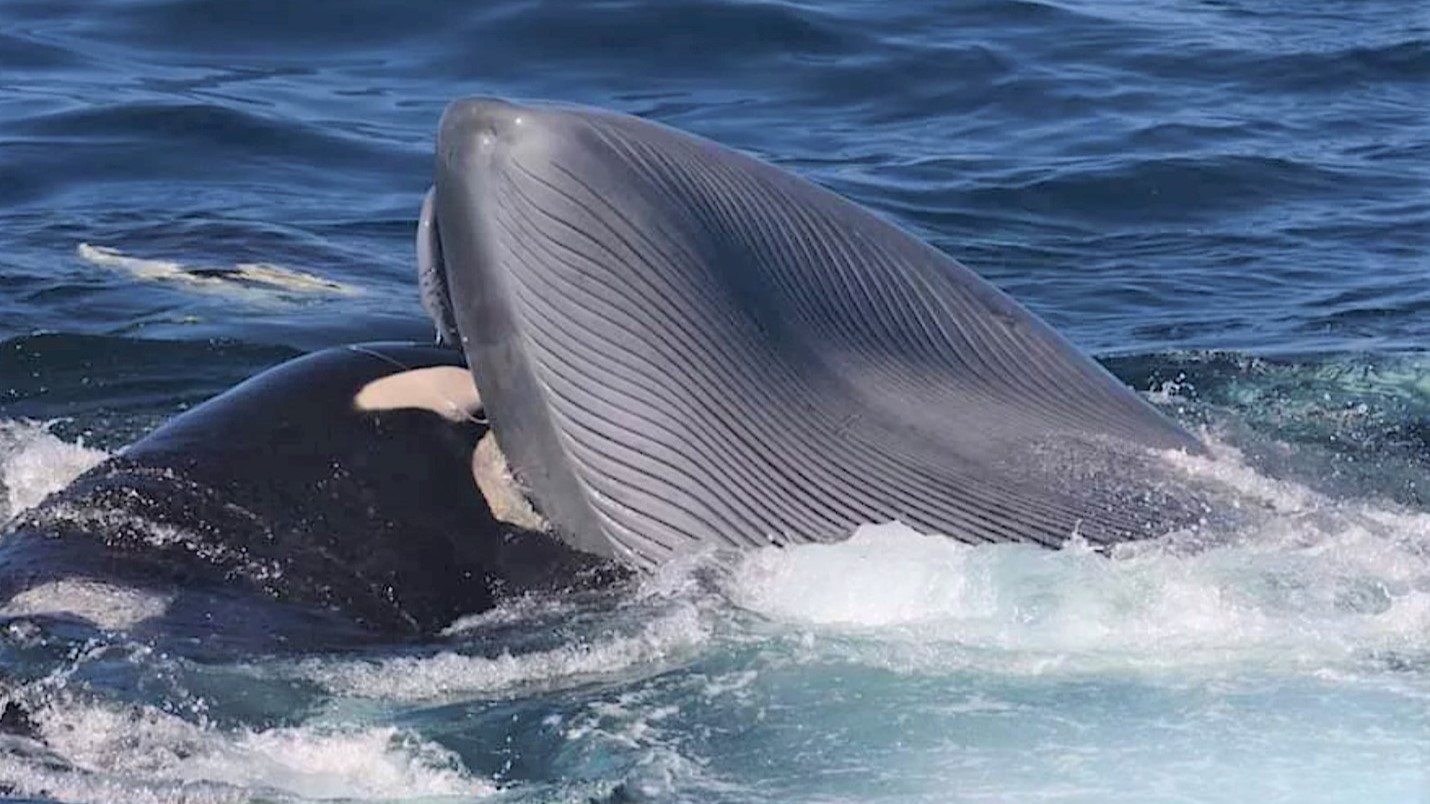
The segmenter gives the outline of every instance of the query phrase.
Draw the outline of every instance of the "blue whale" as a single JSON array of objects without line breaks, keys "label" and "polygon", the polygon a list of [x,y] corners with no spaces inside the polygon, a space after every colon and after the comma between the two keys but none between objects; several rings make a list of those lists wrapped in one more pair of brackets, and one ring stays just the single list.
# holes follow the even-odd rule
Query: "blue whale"
[{"label": "blue whale", "polygon": [[956,261],[858,206],[797,176],[710,141],[628,115],[576,106],[473,98],[448,106],[437,138],[434,185],[424,205],[417,243],[422,294],[441,338],[463,347],[512,474],[556,535],[582,551],[647,568],[699,546],[737,547],[838,540],[864,524],[893,520],[969,543],[1028,542],[1055,548],[1076,535],[1097,546],[1156,536],[1195,519],[1199,505],[1168,485],[1157,451],[1202,451],[1201,444],[1020,305]]}]

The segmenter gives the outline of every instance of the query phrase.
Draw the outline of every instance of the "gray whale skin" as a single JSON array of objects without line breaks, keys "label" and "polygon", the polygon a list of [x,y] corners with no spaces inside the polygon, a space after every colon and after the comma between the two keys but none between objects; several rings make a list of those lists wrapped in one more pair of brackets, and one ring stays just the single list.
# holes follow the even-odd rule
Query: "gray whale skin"
[{"label": "gray whale skin", "polygon": [[959,263],[859,206],[779,168],[698,137],[621,113],[575,106],[475,98],[453,102],[443,115],[437,140],[435,182],[424,205],[417,246],[424,301],[443,339],[461,344],[512,472],[555,533],[580,550],[646,568],[698,546],[753,546],[844,539],[860,524],[893,520],[968,543],[1025,542],[1057,547],[1075,534],[1097,546],[1160,535],[1196,516],[1198,505],[1170,486],[1154,454],[1159,450],[1201,451],[1201,444],[1003,293]]}]

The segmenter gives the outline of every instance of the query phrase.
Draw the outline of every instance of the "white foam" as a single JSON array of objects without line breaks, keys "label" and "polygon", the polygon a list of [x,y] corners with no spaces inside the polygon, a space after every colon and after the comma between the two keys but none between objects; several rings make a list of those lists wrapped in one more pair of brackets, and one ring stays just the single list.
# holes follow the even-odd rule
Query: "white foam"
[{"label": "white foam", "polygon": [[624,776],[623,785],[639,800],[701,800],[725,798],[736,789],[708,771],[700,761],[682,753],[679,747],[679,727],[670,728],[665,724],[680,713],[680,707],[662,702],[648,690],[623,692],[612,700],[598,700],[590,703],[567,723],[549,722],[553,726],[560,726],[564,739],[574,743],[603,745],[609,752],[634,754],[631,766]]},{"label": "white foam", "polygon": [[242,804],[253,800],[251,795],[241,790],[211,785],[170,782],[166,783],[107,778],[100,775],[11,754],[0,754],[0,779],[9,785],[14,794],[65,802],[69,804],[113,804],[118,801],[127,804]]},{"label": "white foam", "polygon": [[471,778],[451,751],[390,726],[374,727],[286,728],[246,733],[220,750],[183,763],[182,774],[190,780],[217,781],[253,788],[274,788],[309,799],[357,798],[403,799],[436,796],[473,796],[493,793],[493,785]]},{"label": "white foam", "polygon": [[727,595],[738,605],[773,618],[811,624],[869,628],[939,619],[954,615],[971,616],[990,609],[993,591],[974,568],[978,557],[971,548],[946,538],[925,536],[899,523],[862,527],[849,540],[834,544],[814,544],[785,549],[766,549],[750,553],[739,562]]},{"label": "white foam", "polygon": [[428,657],[399,657],[373,661],[340,662],[329,660],[304,663],[300,673],[337,694],[402,701],[416,701],[554,687],[627,671],[638,666],[661,665],[691,652],[710,638],[709,630],[694,605],[685,604],[653,618],[632,634],[602,635],[549,650],[518,654],[506,652],[491,658],[447,652]]},{"label": "white foam", "polygon": [[0,486],[4,491],[4,497],[0,499],[0,524],[38,503],[46,496],[63,487],[79,475],[108,457],[106,452],[85,446],[82,442],[74,443],[65,442],[50,432],[52,424],[27,421],[0,421]]},{"label": "white foam", "polygon": [[38,709],[33,716],[44,742],[64,764],[12,754],[0,756],[0,777],[22,794],[51,796],[67,801],[223,802],[295,797],[310,800],[376,799],[389,800],[459,796],[465,799],[493,794],[494,786],[467,773],[453,752],[392,726],[309,726],[230,731],[195,724],[152,708],[119,708],[67,700]]},{"label": "white foam", "polygon": [[1214,458],[1168,458],[1199,481],[1219,483],[1253,513],[1246,530],[1214,546],[1189,552],[1176,538],[1132,546],[1111,560],[1077,547],[1055,552],[1015,545],[969,547],[896,524],[862,528],[846,543],[755,551],[738,559],[724,592],[735,605],[791,627],[856,636],[854,652],[894,667],[986,666],[999,672],[1112,671],[1204,667],[1209,664],[1247,663],[1312,672],[1377,654],[1421,650],[1430,617],[1430,516],[1374,502],[1330,500],[1300,485],[1259,475],[1229,450],[1219,447]]}]

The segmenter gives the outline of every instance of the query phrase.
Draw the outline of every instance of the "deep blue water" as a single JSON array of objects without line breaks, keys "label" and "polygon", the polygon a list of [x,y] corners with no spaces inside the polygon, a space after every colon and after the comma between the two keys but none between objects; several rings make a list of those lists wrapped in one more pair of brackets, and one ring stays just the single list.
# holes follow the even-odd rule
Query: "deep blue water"
[{"label": "deep blue water", "polygon": [[[51,747],[1,745],[0,781],[22,794],[68,800],[260,800],[493,796],[522,802],[624,795],[640,800],[1414,801],[1430,797],[1430,302],[1430,17],[1422,0],[1128,0],[500,2],[337,0],[8,0],[0,5],[0,487],[0,518],[79,471],[85,445],[114,451],[177,411],[298,352],[354,340],[430,338],[414,285],[412,238],[441,107],[458,95],[489,94],[595,103],[650,117],[759,155],[861,202],[965,261],[1219,445],[1221,463],[1196,467],[1267,511],[1237,546],[1187,558],[1171,547],[1116,562],[999,549],[977,552],[890,532],[861,544],[676,568],[631,598],[582,608],[542,600],[459,629],[453,640],[401,656],[193,664],[123,640],[85,642],[11,622],[0,636],[0,675],[35,711]],[[798,585],[849,590],[846,597],[780,593]],[[533,643],[510,640],[508,630],[547,634]]]}]

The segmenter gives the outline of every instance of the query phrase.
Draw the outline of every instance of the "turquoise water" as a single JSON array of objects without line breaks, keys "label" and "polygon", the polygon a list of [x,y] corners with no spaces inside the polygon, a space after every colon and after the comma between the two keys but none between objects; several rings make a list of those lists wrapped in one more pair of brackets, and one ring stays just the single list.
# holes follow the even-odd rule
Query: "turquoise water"
[{"label": "turquoise water", "polygon": [[[1240,515],[1102,560],[1081,550],[973,549],[885,525],[842,545],[698,557],[605,597],[530,600],[456,623],[441,640],[357,654],[194,657],[129,640],[124,630],[165,605],[118,589],[57,586],[12,601],[0,615],[0,692],[30,708],[40,740],[0,735],[0,785],[16,796],[65,801],[1285,801],[1410,802],[1430,799],[1430,314],[1430,27],[1420,3],[1082,2],[453,2],[146,0],[0,4],[0,521],[188,406],[290,356],[343,341],[431,337],[416,295],[411,242],[440,108],[456,95],[497,94],[598,103],[661,120],[760,155],[848,195],[948,251],[1026,304],[1214,445],[1214,460],[1167,459]],[[33,616],[57,609],[88,612],[96,628],[60,627]]]}]

